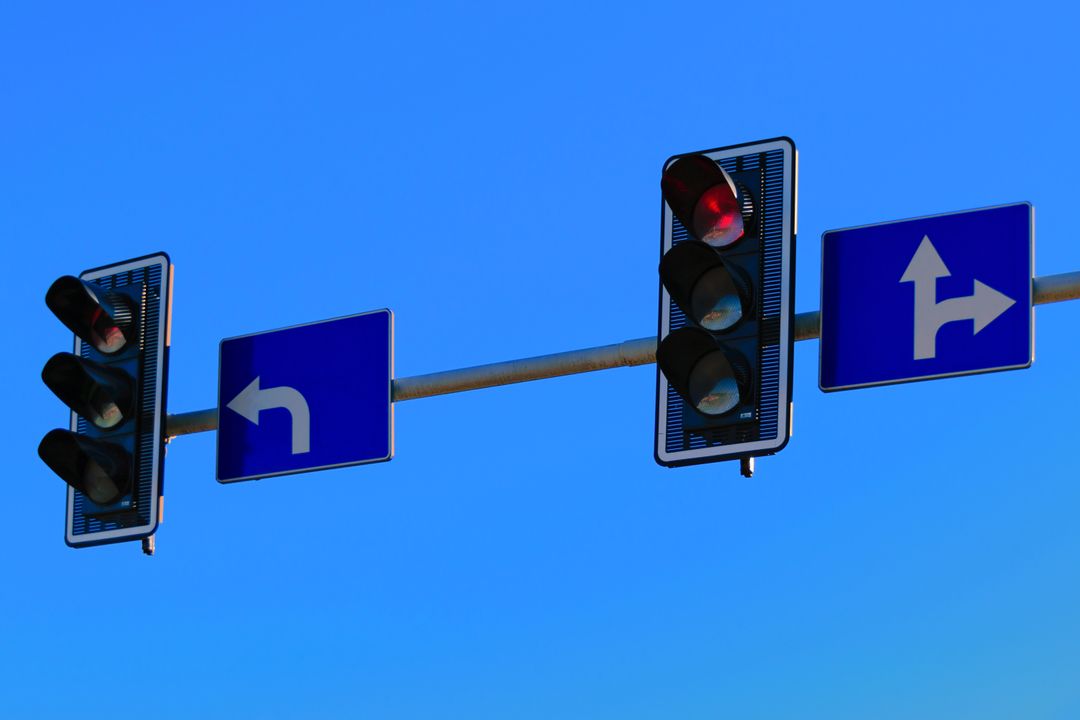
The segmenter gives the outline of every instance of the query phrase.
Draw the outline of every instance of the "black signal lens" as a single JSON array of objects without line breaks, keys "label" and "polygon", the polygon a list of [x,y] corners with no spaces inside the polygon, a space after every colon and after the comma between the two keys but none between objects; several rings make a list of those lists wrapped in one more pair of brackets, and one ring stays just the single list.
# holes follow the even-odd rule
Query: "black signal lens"
[{"label": "black signal lens", "polygon": [[716,332],[725,331],[735,326],[748,315],[753,305],[751,284],[746,274],[738,266],[725,260],[718,251],[702,242],[690,240],[679,243],[663,256],[659,269],[661,281],[672,297],[690,320],[707,330]]},{"label": "black signal lens", "polygon": [[725,346],[709,333],[698,328],[686,327],[672,332],[661,341],[657,351],[657,362],[662,372],[676,390],[694,409],[703,414],[713,416],[723,415],[730,412],[746,401],[751,395],[749,362],[739,352]]},{"label": "black signal lens", "polygon": [[737,407],[744,401],[748,391],[749,372],[745,360],[734,351],[728,350],[716,350],[701,357],[691,370],[688,380],[688,400],[695,409],[704,414],[712,416],[724,415]]},{"label": "black signal lens", "polygon": [[38,452],[42,460],[59,476],[71,486],[99,505],[107,505],[117,501],[130,490],[131,474],[127,453],[120,447],[111,443],[91,439],[66,430],[56,429],[47,433],[39,445]]},{"label": "black signal lens", "polygon": [[68,407],[97,427],[103,429],[114,428],[133,416],[134,379],[123,370],[104,366],[67,352],[54,355],[46,364],[42,372],[42,380]]},{"label": "black signal lens", "polygon": [[731,328],[743,320],[749,305],[748,298],[750,287],[744,276],[737,268],[724,265],[712,267],[701,275],[695,284],[691,293],[690,312],[692,319],[704,328],[711,331],[723,331]]}]

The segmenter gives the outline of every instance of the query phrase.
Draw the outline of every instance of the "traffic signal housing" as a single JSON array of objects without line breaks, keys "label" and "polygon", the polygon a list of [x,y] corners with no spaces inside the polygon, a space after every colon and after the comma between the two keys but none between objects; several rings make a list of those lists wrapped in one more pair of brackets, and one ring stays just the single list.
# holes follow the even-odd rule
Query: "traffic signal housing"
[{"label": "traffic signal housing", "polygon": [[675,156],[666,161],[661,179],[662,215],[655,458],[660,465],[676,466],[740,458],[744,475],[752,473],[752,458],[780,451],[790,438],[792,384],[797,155],[790,138],[777,139]]},{"label": "traffic signal housing", "polygon": [[75,336],[73,352],[60,352],[49,358],[42,371],[42,380],[71,411],[69,428],[49,431],[38,446],[39,457],[68,485],[65,540],[72,548],[141,539],[147,552],[153,552],[149,542],[160,520],[163,483],[164,431],[171,301],[172,267],[167,255],[160,253],[58,278],[46,293],[46,305]]}]

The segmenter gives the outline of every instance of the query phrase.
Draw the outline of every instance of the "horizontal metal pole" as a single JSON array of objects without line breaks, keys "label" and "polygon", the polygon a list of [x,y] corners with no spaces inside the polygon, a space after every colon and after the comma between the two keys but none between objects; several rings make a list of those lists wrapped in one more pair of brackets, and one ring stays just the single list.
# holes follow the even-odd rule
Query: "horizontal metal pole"
[{"label": "horizontal metal pole", "polygon": [[[656,337],[645,337],[616,344],[403,378],[392,380],[392,400],[396,402],[458,392],[619,367],[650,364],[655,362]],[[1033,279],[1033,303],[1040,304],[1080,299],[1080,271]],[[165,431],[170,437],[213,430],[218,426],[218,409],[212,409],[168,415]],[[794,340],[799,341],[818,338],[820,334],[820,312],[812,311],[797,314],[794,321]]]},{"label": "horizontal metal pole", "polygon": [[393,383],[392,396],[394,401],[400,401],[573,374],[624,366],[636,366],[655,362],[656,337],[647,337],[616,344],[448,371],[397,379]]},{"label": "horizontal metal pole", "polygon": [[174,437],[180,435],[216,430],[218,426],[218,411],[216,407],[204,410],[168,415],[166,419],[166,433],[168,437]]},{"label": "horizontal metal pole", "polygon": [[1033,304],[1043,304],[1080,299],[1080,271],[1033,278]]},{"label": "horizontal metal pole", "polygon": [[794,340],[799,341],[818,338],[820,334],[820,312],[817,311],[796,314],[794,321]]}]

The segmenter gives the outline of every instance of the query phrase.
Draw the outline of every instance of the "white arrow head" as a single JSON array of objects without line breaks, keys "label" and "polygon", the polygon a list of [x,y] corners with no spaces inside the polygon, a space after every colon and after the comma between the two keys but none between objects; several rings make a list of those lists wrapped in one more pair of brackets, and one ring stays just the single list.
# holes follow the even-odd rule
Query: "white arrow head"
[{"label": "white arrow head", "polygon": [[974,333],[977,334],[1014,304],[1015,300],[988,286],[976,279],[974,283]]},{"label": "white arrow head", "polygon": [[950,276],[951,274],[928,237],[924,235],[922,240],[899,282],[917,282],[924,280]]},{"label": "white arrow head", "polygon": [[260,377],[256,376],[253,381],[238,394],[226,407],[232,410],[256,425],[259,425],[259,413],[263,406],[260,396]]}]

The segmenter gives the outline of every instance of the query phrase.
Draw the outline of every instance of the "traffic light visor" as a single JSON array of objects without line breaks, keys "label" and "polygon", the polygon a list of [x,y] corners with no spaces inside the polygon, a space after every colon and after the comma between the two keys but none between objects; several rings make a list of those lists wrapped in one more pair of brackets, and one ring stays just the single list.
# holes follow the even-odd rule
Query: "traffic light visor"
[{"label": "traffic light visor", "polygon": [[713,416],[724,415],[737,407],[750,395],[750,374],[748,361],[737,351],[725,346],[709,333],[698,328],[686,327],[674,331],[662,340],[657,351],[657,362],[661,371],[675,389],[694,409],[703,414]]},{"label": "traffic light visor", "polygon": [[103,366],[66,352],[54,355],[46,364],[42,372],[42,380],[67,406],[98,428],[107,429],[115,427],[133,415],[134,379],[122,370]]},{"label": "traffic light visor", "polygon": [[63,276],[54,282],[46,293],[46,304],[66,327],[95,349],[105,354],[114,354],[121,351],[135,338],[132,305],[120,294],[107,292],[73,276]]},{"label": "traffic light visor", "polygon": [[744,272],[734,264],[725,261],[718,251],[702,242],[690,240],[679,243],[662,257],[659,269],[661,281],[672,297],[689,319],[707,330],[715,332],[728,330],[744,319],[752,305],[751,283]]},{"label": "traffic light visor", "polygon": [[130,488],[130,469],[126,454],[123,449],[113,444],[84,437],[68,430],[56,429],[47,433],[39,445],[38,452],[42,460],[60,477],[71,486],[84,494],[92,501],[100,505],[108,505],[121,498]]},{"label": "traffic light visor", "polygon": [[672,163],[663,174],[661,182],[663,196],[674,214],[691,235],[713,247],[722,248],[732,245],[744,236],[744,219],[735,184],[727,172],[714,161],[704,155],[691,155],[681,157]]}]

